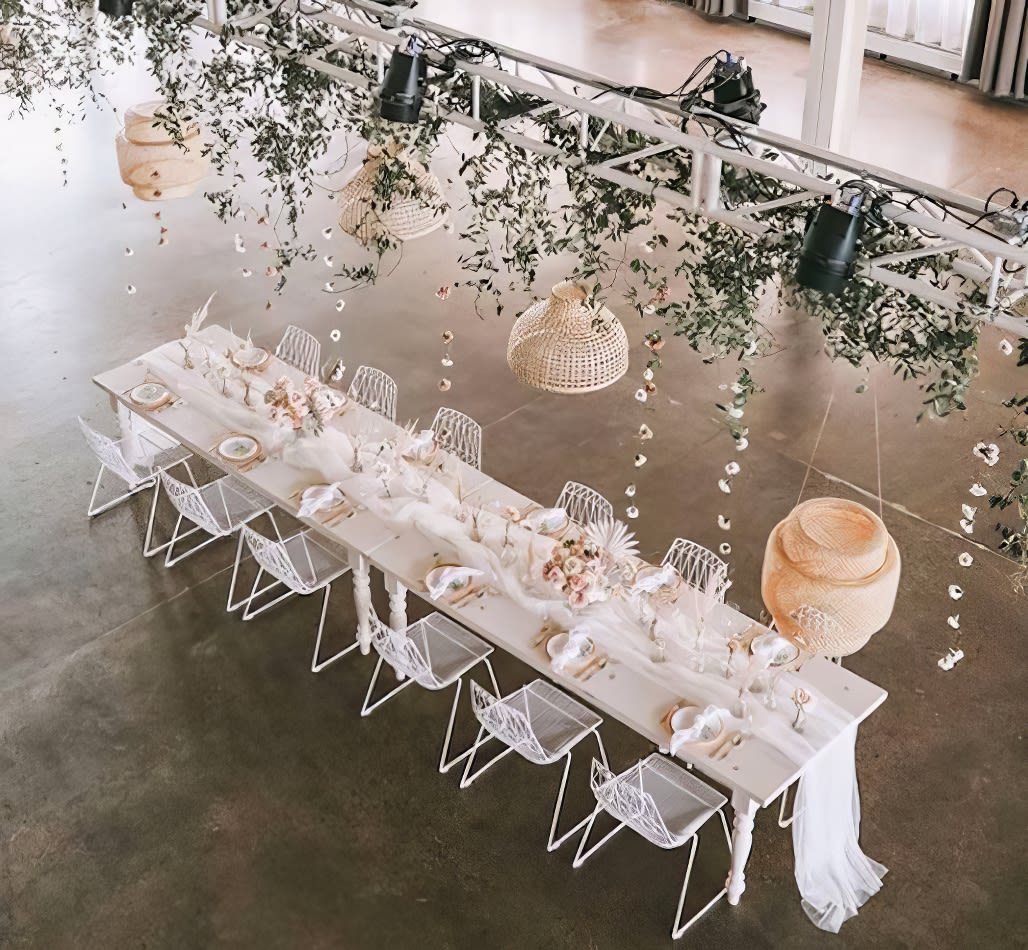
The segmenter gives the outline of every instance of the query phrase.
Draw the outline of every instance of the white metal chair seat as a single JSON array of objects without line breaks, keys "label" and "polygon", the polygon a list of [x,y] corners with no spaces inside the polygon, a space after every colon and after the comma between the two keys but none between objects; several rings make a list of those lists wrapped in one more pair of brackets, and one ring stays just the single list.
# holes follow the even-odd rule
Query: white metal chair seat
[{"label": "white metal chair seat", "polygon": [[698,543],[682,538],[676,537],[662,561],[662,565],[671,564],[689,587],[693,588],[715,602],[724,602],[725,595],[731,583],[728,577],[728,564],[713,552]]},{"label": "white metal chair seat", "polygon": [[[161,482],[178,515],[171,539],[167,546],[165,565],[171,566],[221,538],[231,535],[244,525],[272,509],[273,504],[244,483],[228,475],[202,486],[180,482],[163,470],[160,474]],[[228,594],[227,609],[234,610],[247,600],[232,602],[242,553],[243,537],[240,533]],[[175,557],[175,544],[199,531],[206,532],[210,537]],[[195,526],[183,533],[180,528],[185,519]]]},{"label": "white metal chair seat", "polygon": [[[475,683],[471,684],[473,710],[481,725],[478,736],[470,751],[459,787],[466,788],[495,763],[514,750],[533,764],[549,765],[564,757],[565,766],[551,821],[547,849],[552,851],[589,822],[589,815],[557,839],[557,830],[571,764],[573,748],[590,734],[594,735],[602,759],[606,763],[606,753],[598,730],[603,718],[545,680],[538,679],[503,698],[497,698]],[[473,767],[477,750],[493,738],[507,747],[475,771]]]},{"label": "white metal chair seat", "polygon": [[614,514],[613,505],[597,491],[581,483],[569,480],[564,486],[557,499],[555,507],[563,509],[570,520],[582,526],[586,526],[601,520],[613,520]]},{"label": "white metal chair seat", "polygon": [[[664,849],[675,849],[691,842],[689,858],[671,936],[675,940],[727,892],[726,886],[683,925],[682,919],[689,882],[697,849],[699,829],[715,814],[719,816],[728,850],[731,855],[731,836],[723,809],[728,799],[663,755],[655,753],[616,776],[602,763],[593,759],[591,785],[597,803],[579,844],[573,864],[577,868],[624,827],[629,827],[652,843]],[[586,846],[596,818],[604,810],[618,821],[618,825],[591,847]]]},{"label": "white metal chair seat", "polygon": [[[349,560],[342,552],[333,550],[322,543],[307,529],[287,538],[268,538],[245,525],[241,529],[240,545],[245,541],[259,568],[249,596],[245,601],[242,618],[246,622],[294,594],[305,596],[324,590],[323,602],[311,666],[312,672],[318,672],[360,645],[355,634],[354,641],[345,648],[325,660],[319,659],[332,582],[350,570]],[[286,586],[286,591],[255,609],[253,604],[267,592],[281,585]],[[264,587],[259,585],[266,572],[276,579]]]},{"label": "white metal chair seat", "polygon": [[[151,547],[152,535],[158,497],[159,473],[185,462],[193,456],[189,450],[149,425],[142,431],[134,435],[136,451],[148,455],[148,463],[131,462],[126,439],[115,440],[93,429],[79,416],[80,428],[90,448],[101,464],[87,509],[87,516],[91,518],[110,509],[133,495],[149,488],[154,488],[143,546],[143,555],[149,557],[159,552],[165,546]],[[128,490],[98,507],[96,501],[105,472],[110,472],[127,485]]]},{"label": "white metal chair seat", "polygon": [[[455,691],[438,770],[443,773],[471,753],[470,749],[450,761],[448,754],[464,676],[480,663],[485,665],[492,686],[499,692],[489,656],[494,651],[492,646],[444,615],[437,612],[413,623],[403,631],[396,631],[381,622],[372,609],[369,617],[372,645],[379,655],[361,712],[361,716],[366,716],[412,683],[416,683],[430,690],[440,690],[455,684]],[[383,664],[388,664],[396,673],[401,683],[375,702],[371,701]]]}]

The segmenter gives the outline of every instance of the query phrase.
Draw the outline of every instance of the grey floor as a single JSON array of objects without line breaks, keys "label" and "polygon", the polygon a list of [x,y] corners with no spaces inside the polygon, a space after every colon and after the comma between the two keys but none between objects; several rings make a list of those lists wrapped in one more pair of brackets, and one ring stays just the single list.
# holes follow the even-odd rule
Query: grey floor
[{"label": "grey floor", "polygon": [[[738,907],[717,906],[681,943],[701,947],[1005,947],[1026,945],[1024,690],[1025,599],[1012,590],[1009,563],[980,547],[972,569],[958,568],[960,505],[976,472],[970,449],[1005,417],[997,402],[1017,388],[1018,374],[993,332],[982,332],[982,370],[964,415],[917,425],[918,388],[874,367],[869,394],[854,391],[863,374],[831,365],[819,354],[819,334],[802,315],[785,314],[773,325],[783,350],[757,368],[766,390],[750,411],[751,447],[739,457],[713,420],[712,405],[731,376],[672,341],[658,394],[642,410],[632,397],[645,354],[632,321],[633,374],[606,392],[579,398],[539,395],[518,387],[505,368],[504,347],[512,316],[529,298],[515,296],[502,319],[479,320],[462,292],[440,302],[433,291],[457,278],[448,235],[411,245],[389,281],[349,295],[342,315],[320,288],[330,271],[319,263],[297,269],[281,298],[272,295],[257,225],[219,226],[199,198],[161,207],[161,223],[117,181],[111,144],[115,122],[94,117],[66,137],[72,180],[61,189],[48,119],[1,124],[0,311],[3,317],[0,597],[0,946],[43,948],[377,948],[382,946],[633,948],[666,946],[684,860],[623,836],[574,873],[569,848],[549,856],[543,845],[559,773],[508,760],[466,792],[434,768],[448,699],[412,690],[365,721],[358,716],[371,661],[354,655],[314,677],[308,670],[317,604],[295,601],[247,625],[223,611],[232,545],[216,545],[171,570],[139,556],[146,502],[140,498],[89,523],[83,515],[96,469],[76,430],[76,413],[111,431],[110,410],[88,378],[177,334],[190,311],[217,289],[211,318],[271,344],[291,320],[323,334],[339,326],[345,360],[378,365],[401,380],[400,416],[428,418],[439,404],[440,332],[456,332],[449,404],[472,413],[485,427],[484,469],[538,499],[553,497],[568,476],[582,479],[618,500],[627,481],[637,481],[642,551],[656,555],[678,534],[712,546],[732,540],[735,601],[759,611],[759,570],[767,532],[796,501],[829,398],[835,396],[804,496],[841,493],[877,505],[873,393],[879,401],[885,517],[904,557],[903,580],[893,620],[848,666],[889,690],[890,700],[862,727],[858,749],[865,850],[890,868],[884,888],[836,938],[821,934],[803,916],[792,876],[791,841],[769,810],[758,815],[746,894]],[[715,835],[702,840],[693,895],[698,901],[718,888],[727,860]],[[651,751],[638,737],[611,722],[603,730],[615,765],[622,766]],[[959,606],[966,660],[949,675],[935,667],[952,638],[945,619]],[[331,613],[329,636],[339,642],[353,634],[353,602],[344,583]],[[642,419],[656,432],[646,468],[633,470],[634,432]],[[571,812],[589,808],[584,757],[572,775]],[[722,466],[734,457],[744,465],[730,498],[716,489]],[[516,688],[531,671],[501,656],[500,684]],[[328,198],[313,209],[311,234],[332,221]],[[323,249],[342,258],[354,251],[337,235]],[[248,240],[245,257],[232,249],[236,227]],[[956,608],[945,593],[952,582],[966,591]],[[973,176],[965,140],[955,161]],[[727,536],[715,526],[718,511],[733,519]],[[157,248],[159,225],[168,227],[168,246]],[[975,537],[990,543],[987,515]],[[922,80],[940,96],[954,88]],[[387,610],[377,576],[376,606]]]}]

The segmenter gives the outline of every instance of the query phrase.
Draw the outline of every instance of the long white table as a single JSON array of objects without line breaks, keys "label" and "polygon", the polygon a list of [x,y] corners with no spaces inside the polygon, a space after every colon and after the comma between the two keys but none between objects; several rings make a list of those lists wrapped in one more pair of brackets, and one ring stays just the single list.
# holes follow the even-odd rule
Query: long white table
[{"label": "long white table", "polygon": [[[887,691],[822,657],[806,662],[799,676],[811,692],[833,702],[847,717],[838,730],[801,762],[794,761],[755,734],[718,761],[685,749],[678,756],[730,790],[734,813],[733,850],[728,883],[728,901],[736,905],[745,887],[745,868],[752,846],[752,829],[757,808],[769,805],[802,775],[812,761],[843,733],[869,716],[886,699]],[[490,596],[456,608],[442,600],[434,606],[612,718],[618,720],[663,749],[669,740],[662,723],[666,711],[683,697],[641,666],[619,663],[584,681],[555,672],[543,647],[532,645],[539,635],[539,616],[504,596]],[[389,596],[391,627],[406,628],[406,592],[420,589],[426,572],[440,561],[440,545],[413,528],[399,532],[365,509],[329,528],[313,517],[304,523],[350,551],[361,648],[365,654],[370,650],[371,566],[383,572]],[[215,466],[232,473],[294,516],[298,511],[297,491],[317,482],[341,481],[345,493],[348,472],[300,469],[272,457],[243,474],[215,455],[212,446],[227,433],[225,425],[185,403],[144,414],[148,421]],[[448,466],[459,467],[467,501],[480,506],[495,500],[522,510],[534,500],[450,456]],[[147,377],[142,358],[95,376],[93,381],[131,411],[138,411],[125,394]],[[370,425],[387,431],[392,425],[369,410],[351,403],[346,412],[330,423],[352,433]],[[226,329],[211,325],[200,336],[223,348],[236,340]],[[263,374],[268,380],[284,374],[300,381],[301,373],[276,360]]]}]

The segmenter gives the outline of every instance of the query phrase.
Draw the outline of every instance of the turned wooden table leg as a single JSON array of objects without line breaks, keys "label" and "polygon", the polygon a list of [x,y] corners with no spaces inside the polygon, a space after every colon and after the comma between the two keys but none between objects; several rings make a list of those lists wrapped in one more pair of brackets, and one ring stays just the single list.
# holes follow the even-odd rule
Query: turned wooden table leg
[{"label": "turned wooden table leg", "polygon": [[737,790],[732,797],[732,805],[734,813],[731,868],[726,884],[728,902],[733,905],[737,905],[745,888],[745,869],[752,847],[752,834],[758,803],[743,792]]},{"label": "turned wooden table leg", "polygon": [[357,630],[361,653],[365,655],[370,654],[371,642],[370,613],[372,608],[370,578],[370,565],[366,556],[356,550],[351,550],[351,557],[354,591],[354,597],[357,615],[358,631]]},{"label": "turned wooden table leg", "polygon": [[390,618],[388,623],[392,629],[398,631],[404,631],[408,625],[406,613],[406,602],[407,588],[398,580],[390,575],[386,582],[386,588],[389,595]]}]

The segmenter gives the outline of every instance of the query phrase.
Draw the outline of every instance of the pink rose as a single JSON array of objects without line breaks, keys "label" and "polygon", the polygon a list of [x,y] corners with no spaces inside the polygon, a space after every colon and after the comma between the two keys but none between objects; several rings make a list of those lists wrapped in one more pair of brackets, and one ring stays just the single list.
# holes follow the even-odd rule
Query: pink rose
[{"label": "pink rose", "polygon": [[572,608],[578,608],[586,606],[588,603],[588,599],[584,591],[575,590],[571,592],[568,599],[569,605]]},{"label": "pink rose", "polygon": [[543,578],[547,581],[556,584],[563,584],[564,580],[564,574],[556,564],[549,563],[544,567],[543,574]]},{"label": "pink rose", "polygon": [[574,592],[584,591],[588,586],[588,578],[583,574],[573,574],[567,577],[567,583],[570,590]]}]

